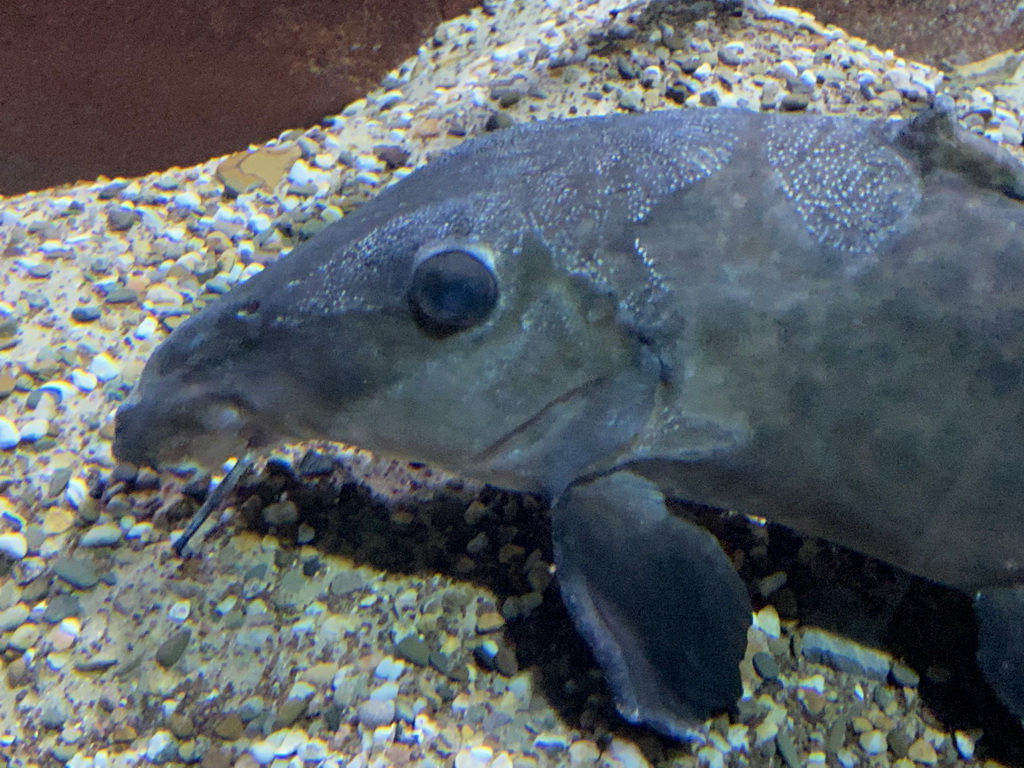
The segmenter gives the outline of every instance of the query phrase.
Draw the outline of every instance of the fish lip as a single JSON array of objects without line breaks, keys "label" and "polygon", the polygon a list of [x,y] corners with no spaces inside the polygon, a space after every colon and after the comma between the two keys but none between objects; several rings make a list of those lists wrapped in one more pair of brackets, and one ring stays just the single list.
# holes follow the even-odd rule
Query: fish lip
[{"label": "fish lip", "polygon": [[532,427],[542,421],[549,412],[556,407],[570,402],[607,381],[607,377],[601,376],[587,380],[583,383],[560,394],[552,399],[528,418],[499,437],[483,449],[472,456],[471,460],[476,464],[490,464],[501,455],[502,450]]}]

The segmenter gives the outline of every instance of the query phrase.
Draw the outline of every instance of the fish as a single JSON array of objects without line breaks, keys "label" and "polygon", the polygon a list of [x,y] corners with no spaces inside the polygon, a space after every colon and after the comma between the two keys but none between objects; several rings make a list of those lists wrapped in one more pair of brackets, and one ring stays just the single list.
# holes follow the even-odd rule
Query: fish
[{"label": "fish", "polygon": [[314,439],[359,446],[386,457],[422,462],[508,490],[540,494],[550,502],[554,561],[559,590],[577,629],[590,646],[623,717],[679,739],[742,696],[740,669],[752,616],[751,597],[717,538],[668,504],[680,500],[762,518],[850,548],[973,596],[978,626],[978,665],[995,693],[1015,717],[1024,717],[1024,172],[1013,155],[957,126],[948,103],[937,102],[908,121],[761,113],[737,109],[689,109],[536,122],[471,139],[407,176],[179,325],[155,351],[117,414],[112,452],[120,461],[161,466],[189,459],[210,465],[284,443]]}]

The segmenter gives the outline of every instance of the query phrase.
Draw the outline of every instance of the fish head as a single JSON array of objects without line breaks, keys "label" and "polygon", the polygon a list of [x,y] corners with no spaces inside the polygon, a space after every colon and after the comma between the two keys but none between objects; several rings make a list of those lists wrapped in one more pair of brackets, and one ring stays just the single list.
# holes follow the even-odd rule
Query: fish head
[{"label": "fish head", "polygon": [[114,455],[125,461],[159,465],[193,459],[209,466],[253,448],[306,439],[334,440],[403,459],[427,462],[515,489],[558,492],[575,474],[628,441],[644,424],[658,378],[657,365],[640,335],[622,321],[615,296],[565,268],[533,224],[526,189],[535,170],[504,151],[500,162],[478,141],[469,151],[454,153],[403,180],[180,325],[151,356],[133,393],[117,413]]}]

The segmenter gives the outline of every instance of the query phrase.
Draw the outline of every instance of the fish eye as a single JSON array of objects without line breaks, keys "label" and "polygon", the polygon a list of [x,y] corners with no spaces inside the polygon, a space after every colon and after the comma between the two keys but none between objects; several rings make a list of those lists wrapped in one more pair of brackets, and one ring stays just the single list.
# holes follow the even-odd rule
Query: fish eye
[{"label": "fish eye", "polygon": [[488,265],[468,250],[455,248],[434,252],[421,261],[414,270],[408,298],[413,313],[422,330],[430,335],[443,337],[479,324],[487,318],[497,302],[498,290],[496,278]]}]

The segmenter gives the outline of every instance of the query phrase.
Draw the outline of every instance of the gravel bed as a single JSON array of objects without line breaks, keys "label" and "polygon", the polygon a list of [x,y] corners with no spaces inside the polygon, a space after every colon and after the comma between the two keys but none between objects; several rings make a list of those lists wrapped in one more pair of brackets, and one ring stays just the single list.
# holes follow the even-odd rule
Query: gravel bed
[{"label": "gravel bed", "polygon": [[66,764],[75,768],[146,765],[259,766],[448,766],[478,768],[776,765],[919,766],[1024,761],[1022,731],[992,704],[971,663],[970,609],[965,598],[851,553],[743,518],[703,512],[760,598],[743,670],[745,694],[736,712],[704,724],[687,744],[674,743],[619,721],[595,664],[568,621],[553,583],[546,513],[541,502],[335,445],[290,446],[261,462],[217,521],[200,557],[181,562],[169,547],[214,480],[201,472],[162,473],[116,464],[110,454],[114,410],[130,389],[150,351],[183,319],[437,154],[471,136],[521,121],[622,111],[719,106],[899,118],[915,113],[939,91],[952,95],[964,125],[1020,153],[1024,98],[1021,56],[1009,53],[948,73],[892,55],[796,10],[751,0],[743,14],[700,19],[656,5],[617,12],[618,2],[496,1],[441,26],[419,52],[341,114],[232,156],[134,179],[108,179],[0,200],[0,670],[0,767]]}]

